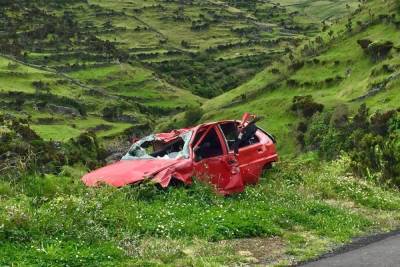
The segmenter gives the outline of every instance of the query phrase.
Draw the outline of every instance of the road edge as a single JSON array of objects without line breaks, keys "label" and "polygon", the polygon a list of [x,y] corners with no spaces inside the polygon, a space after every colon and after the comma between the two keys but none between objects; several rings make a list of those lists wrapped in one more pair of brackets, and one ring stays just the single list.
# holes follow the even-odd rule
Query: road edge
[{"label": "road edge", "polygon": [[315,258],[295,263],[293,266],[299,267],[307,264],[312,262],[316,262],[322,259],[329,258],[338,255],[364,247],[376,242],[378,242],[390,237],[400,234],[400,228],[398,228],[387,232],[383,232],[370,234],[370,235],[353,238],[351,242],[347,244],[334,248],[330,251],[319,256]]}]

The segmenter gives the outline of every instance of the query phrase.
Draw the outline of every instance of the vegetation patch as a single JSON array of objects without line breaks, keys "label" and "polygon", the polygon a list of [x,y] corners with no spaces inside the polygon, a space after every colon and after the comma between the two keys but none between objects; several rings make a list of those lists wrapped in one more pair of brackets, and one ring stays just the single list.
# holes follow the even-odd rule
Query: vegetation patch
[{"label": "vegetation patch", "polygon": [[[244,193],[226,198],[217,195],[206,185],[197,182],[189,188],[172,188],[160,191],[152,185],[146,185],[116,189],[107,187],[91,189],[83,187],[78,177],[62,175],[24,176],[15,183],[4,177],[0,183],[2,204],[0,209],[1,231],[1,264],[17,263],[38,264],[43,262],[54,264],[81,262],[89,264],[109,264],[113,262],[140,264],[155,262],[162,264],[198,263],[194,255],[203,255],[205,261],[214,264],[250,261],[249,254],[239,251],[251,249],[253,258],[260,260],[266,255],[277,261],[302,258],[302,251],[310,257],[333,245],[349,241],[353,236],[362,234],[372,228],[382,229],[393,227],[378,219],[380,213],[389,212],[395,218],[399,218],[399,196],[394,190],[380,188],[372,183],[359,180],[344,173],[350,162],[346,159],[322,166],[309,159],[288,164],[284,163],[265,176],[260,184],[254,187],[248,187]],[[248,246],[261,241],[260,237],[271,238],[280,244],[275,252],[257,251]],[[328,240],[319,250],[312,246],[304,247],[307,235],[313,236],[315,243],[321,245],[317,240]],[[349,210],[338,205],[350,200],[359,208]],[[357,209],[375,210],[375,216],[367,217]],[[250,237],[249,239],[233,243],[226,241],[214,243],[215,241]],[[208,250],[208,246],[225,249],[217,251]],[[332,206],[330,199],[336,199],[337,203]]]}]

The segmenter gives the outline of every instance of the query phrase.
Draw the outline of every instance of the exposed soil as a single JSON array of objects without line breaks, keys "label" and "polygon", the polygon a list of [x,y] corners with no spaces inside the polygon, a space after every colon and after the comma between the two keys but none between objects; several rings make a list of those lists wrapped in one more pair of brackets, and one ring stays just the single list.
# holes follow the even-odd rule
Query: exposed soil
[{"label": "exposed soil", "polygon": [[278,261],[284,258],[286,245],[282,239],[278,237],[272,237],[270,238],[246,238],[244,239],[226,240],[220,242],[224,245],[227,245],[233,247],[237,254],[244,257],[247,263],[246,265],[264,265],[273,263]]}]

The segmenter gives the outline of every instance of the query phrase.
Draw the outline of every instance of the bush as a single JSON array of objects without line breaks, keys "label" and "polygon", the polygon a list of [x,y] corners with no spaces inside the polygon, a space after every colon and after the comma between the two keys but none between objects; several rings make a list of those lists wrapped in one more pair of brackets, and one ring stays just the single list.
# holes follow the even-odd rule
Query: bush
[{"label": "bush", "polygon": [[185,112],[184,117],[184,119],[186,126],[192,126],[198,122],[201,118],[203,116],[204,112],[200,107],[191,107]]},{"label": "bush", "polygon": [[[371,177],[385,183],[400,187],[400,115],[398,110],[392,110],[382,113],[378,111],[370,117],[368,107],[363,103],[352,120],[349,119],[347,106],[339,105],[332,114],[326,113],[318,114],[314,115],[307,126],[307,131],[297,137],[298,142],[305,150],[317,150],[320,157],[327,159],[335,159],[344,152],[349,154],[351,161],[351,168],[354,173],[361,177]],[[306,129],[303,125],[302,129]]]},{"label": "bush", "polygon": [[372,61],[376,61],[385,59],[393,47],[394,45],[392,41],[384,40],[373,41],[369,39],[361,39],[357,41],[360,46],[366,54],[371,56]]},{"label": "bush", "polygon": [[334,110],[330,121],[330,125],[331,125],[338,129],[343,129],[348,126],[349,118],[349,111],[348,106],[344,104],[339,104]]},{"label": "bush", "polygon": [[27,173],[57,173],[61,171],[63,165],[70,164],[82,164],[91,168],[99,167],[102,164],[105,157],[105,153],[102,147],[98,143],[95,133],[84,133],[76,138],[65,143],[61,143],[43,140],[21,120],[13,117],[4,116],[0,116],[0,125],[4,125],[0,129],[0,139],[2,143],[0,147],[0,175],[12,179],[17,179],[21,176]]},{"label": "bush", "polygon": [[104,119],[110,120],[114,120],[116,118],[120,117],[123,113],[123,111],[121,107],[117,106],[112,106],[110,107],[105,107],[102,111],[102,115]]},{"label": "bush", "polygon": [[319,112],[323,112],[322,111],[324,107],[323,105],[315,102],[314,101],[311,95],[308,95],[304,96],[295,96],[292,101],[291,110],[295,112],[301,113],[304,117],[308,118],[312,117],[315,113]]},{"label": "bush", "polygon": [[318,150],[321,146],[322,142],[329,130],[329,125],[330,115],[326,113],[318,113],[320,114],[315,114],[309,124],[308,129],[305,136],[305,144],[308,150]]},{"label": "bush", "polygon": [[386,112],[382,113],[379,111],[377,112],[371,117],[370,122],[371,131],[375,134],[383,136],[385,136],[388,134],[390,125],[389,123],[392,118],[396,115],[396,111],[395,110],[391,110]]}]

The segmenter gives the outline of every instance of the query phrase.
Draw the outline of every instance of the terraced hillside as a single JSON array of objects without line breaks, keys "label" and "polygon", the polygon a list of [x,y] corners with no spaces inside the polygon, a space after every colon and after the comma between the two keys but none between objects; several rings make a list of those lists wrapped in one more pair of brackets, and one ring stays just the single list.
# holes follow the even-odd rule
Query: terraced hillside
[{"label": "terraced hillside", "polygon": [[[293,265],[316,257],[351,241],[354,237],[399,228],[400,222],[400,6],[399,0],[282,0],[1,0],[0,9],[0,266],[184,266]],[[215,188],[194,178],[191,187],[170,187],[162,191],[148,183],[120,188],[104,186],[89,189],[80,181],[83,174],[118,158],[126,150],[128,135],[143,135],[154,130],[165,130],[209,120],[239,118],[244,111],[264,116],[259,125],[277,136],[280,161],[271,169],[262,174],[257,185],[249,186],[240,194],[224,197],[215,194]]]},{"label": "terraced hillside", "polygon": [[[305,39],[315,34],[358,6],[358,1],[348,3],[333,1],[317,2],[311,1],[158,1],[114,1],[98,0],[50,1],[20,1],[3,1],[0,5],[0,52],[4,55],[0,59],[1,66],[0,89],[2,96],[1,109],[21,117],[29,117],[35,130],[45,139],[65,140],[89,129],[97,131],[100,136],[112,136],[135,124],[153,125],[156,118],[176,113],[201,104],[205,98],[215,97],[242,84],[272,62],[293,50]],[[317,12],[323,9],[324,13]]]},{"label": "terraced hillside", "polygon": [[311,95],[315,101],[324,105],[326,110],[333,110],[338,106],[345,103],[353,113],[364,102],[374,111],[399,108],[400,98],[400,56],[399,5],[397,1],[367,1],[348,17],[330,26],[323,32],[297,48],[292,54],[285,57],[260,72],[252,79],[238,87],[205,103],[203,108],[207,113],[203,116],[203,120],[238,117],[245,111],[252,111],[265,116],[259,124],[277,135],[280,141],[280,151],[284,154],[298,153],[298,145],[294,137],[298,134],[298,123],[308,119],[290,110],[295,96],[302,96]]}]

